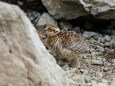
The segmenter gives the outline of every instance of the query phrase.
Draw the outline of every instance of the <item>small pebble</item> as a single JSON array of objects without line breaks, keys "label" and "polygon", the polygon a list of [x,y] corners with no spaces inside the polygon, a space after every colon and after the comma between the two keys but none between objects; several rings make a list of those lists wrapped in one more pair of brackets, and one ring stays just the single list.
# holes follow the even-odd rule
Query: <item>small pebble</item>
[{"label": "small pebble", "polygon": [[102,60],[92,60],[91,64],[96,65],[103,65],[104,64]]},{"label": "small pebble", "polygon": [[104,37],[105,41],[110,41],[111,39],[112,38],[108,35],[107,35]]},{"label": "small pebble", "polygon": [[104,50],[105,49],[101,46],[97,45],[98,50],[103,52]]},{"label": "small pebble", "polygon": [[115,59],[112,59],[112,64],[114,64],[115,66]]},{"label": "small pebble", "polygon": [[96,41],[98,38],[103,38],[103,35],[101,34],[96,33],[93,37]]},{"label": "small pebble", "polygon": [[89,38],[95,35],[97,33],[85,31],[83,34],[84,37]]}]

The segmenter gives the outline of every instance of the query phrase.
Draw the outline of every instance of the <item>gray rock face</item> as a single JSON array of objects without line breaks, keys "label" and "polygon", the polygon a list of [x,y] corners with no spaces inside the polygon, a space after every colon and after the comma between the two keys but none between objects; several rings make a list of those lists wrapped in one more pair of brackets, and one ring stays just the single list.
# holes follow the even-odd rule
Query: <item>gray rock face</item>
[{"label": "gray rock face", "polygon": [[[53,18],[60,19],[74,19],[81,16],[88,15],[88,12],[86,11],[85,10],[81,4],[77,4],[80,2],[76,3],[70,3],[71,1],[75,1],[73,0],[66,0],[68,1],[64,0],[49,0],[45,1],[47,0],[42,0],[43,3],[46,8],[51,15],[55,17]],[[69,3],[67,2],[70,1]]]},{"label": "gray rock face", "polygon": [[85,31],[83,34],[84,37],[89,38],[95,35],[97,33]]},{"label": "gray rock face", "polygon": [[40,40],[38,35],[35,29],[23,12],[16,6],[12,5],[9,5],[5,3],[0,2],[0,46],[0,70],[0,86],[75,86],[75,84],[70,83],[70,81],[66,76],[64,72],[58,65],[56,65],[55,59],[49,54],[45,48]]},{"label": "gray rock face", "polygon": [[102,19],[115,19],[115,0],[49,0],[45,1],[47,0],[42,0],[43,3],[46,8],[50,14],[56,18],[57,19],[73,19],[77,18],[81,16],[86,16],[90,14],[91,14],[95,16],[95,18]]},{"label": "gray rock face", "polygon": [[102,19],[115,19],[115,14],[114,16],[115,12],[115,0],[78,0],[82,2],[80,3],[83,4],[84,8],[88,11],[95,16],[97,17],[95,18]]}]

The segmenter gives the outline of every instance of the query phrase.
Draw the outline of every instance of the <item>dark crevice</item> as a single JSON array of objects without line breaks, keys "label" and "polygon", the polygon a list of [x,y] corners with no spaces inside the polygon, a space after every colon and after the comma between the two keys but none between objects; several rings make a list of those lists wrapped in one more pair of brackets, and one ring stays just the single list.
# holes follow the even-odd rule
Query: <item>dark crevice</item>
[{"label": "dark crevice", "polygon": [[42,12],[47,11],[43,4],[41,0],[35,0],[27,2],[26,0],[22,2],[24,3],[24,5],[20,7],[25,11],[30,10],[35,11],[39,11],[37,12],[44,13]]},{"label": "dark crevice", "polygon": [[110,20],[104,19],[95,19],[95,18],[91,16],[92,17],[88,16],[84,16],[86,17],[81,17],[71,20],[68,21],[75,27],[77,27],[77,26],[84,30],[98,32],[103,34],[107,34],[111,35],[112,34],[112,30],[115,30],[115,26],[113,24],[112,26],[112,21],[115,21],[111,19]]},{"label": "dark crevice", "polygon": [[[109,35],[113,34],[112,30],[115,30],[115,19],[107,19],[109,20],[105,19],[95,19],[99,17],[99,15],[98,15],[94,17],[93,15],[90,15],[86,16],[82,16],[75,19],[69,20],[68,20],[61,18],[60,20],[56,19],[56,20],[58,23],[59,26],[60,21],[68,21],[72,24],[73,28],[76,27],[80,27],[81,30],[84,30],[98,32],[104,34],[109,34]],[[28,11],[32,13],[32,11],[40,12],[40,14],[44,13],[44,12],[48,13],[47,10],[43,4],[41,0],[0,0],[11,4],[15,4],[21,7],[21,10],[22,8],[25,12],[29,12]],[[37,21],[38,16],[32,21],[33,23],[36,19]],[[23,2],[23,5],[19,5],[19,2]],[[110,11],[109,14],[113,13],[115,11]],[[114,24],[110,23],[114,20]]]},{"label": "dark crevice", "polygon": [[[47,11],[43,4],[41,0],[2,0],[0,1],[6,2],[12,4],[14,4],[20,6],[21,9],[25,11],[31,10],[32,11],[37,11],[41,13],[46,12],[44,11],[48,12]],[[19,3],[24,3],[21,5],[19,5]]]},{"label": "dark crevice", "polygon": [[0,0],[1,1],[6,2],[10,4],[13,4],[17,1],[15,0]]}]

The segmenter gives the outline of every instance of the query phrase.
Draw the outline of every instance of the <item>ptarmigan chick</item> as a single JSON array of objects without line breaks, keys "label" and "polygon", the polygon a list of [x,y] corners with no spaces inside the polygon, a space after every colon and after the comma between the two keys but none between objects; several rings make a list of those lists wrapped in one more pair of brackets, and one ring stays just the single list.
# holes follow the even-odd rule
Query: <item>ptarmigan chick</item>
[{"label": "ptarmigan chick", "polygon": [[57,26],[53,25],[50,25],[46,27],[45,30],[45,31],[47,35],[48,36],[46,40],[47,40],[46,42],[47,46],[50,50],[58,55],[59,59],[60,60],[61,60],[67,64],[72,67],[78,67],[78,68],[80,67],[80,63],[78,57],[79,54],[89,52],[90,50],[90,46],[88,42],[85,38],[78,34],[73,32],[66,31],[64,32],[65,31],[61,32],[60,30]]}]

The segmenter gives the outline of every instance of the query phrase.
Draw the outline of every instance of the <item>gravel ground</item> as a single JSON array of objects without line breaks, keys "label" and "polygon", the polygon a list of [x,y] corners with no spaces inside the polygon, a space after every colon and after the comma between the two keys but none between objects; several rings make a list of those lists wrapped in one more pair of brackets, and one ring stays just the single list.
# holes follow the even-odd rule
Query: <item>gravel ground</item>
[{"label": "gravel ground", "polygon": [[[62,68],[66,73],[68,77],[76,82],[77,82],[78,85],[76,86],[115,86],[115,34],[111,35],[95,33],[95,32],[86,31],[82,31],[81,35],[82,35],[87,38],[90,42],[92,47],[94,47],[95,51],[92,51],[92,53],[80,54],[79,57],[81,65],[81,67],[79,69],[75,68],[71,68],[67,65],[64,65]],[[27,12],[26,13],[27,15],[34,25],[36,24],[40,17],[40,13],[32,12],[33,13]],[[80,33],[80,29],[79,27],[75,27],[73,30],[79,33]],[[64,23],[67,27],[71,27],[72,30],[72,27],[67,21],[66,24]],[[61,25],[60,26],[64,24],[62,23],[64,22],[60,22]],[[63,26],[62,27],[65,29]],[[69,30],[68,28],[67,30]]]},{"label": "gravel ground", "polygon": [[95,51],[94,51],[90,54],[84,54],[80,55],[80,57],[81,67],[78,69],[74,68],[70,68],[68,65],[64,65],[62,68],[66,71],[67,76],[79,84],[77,85],[79,86],[115,86],[115,39],[113,35],[112,36],[104,35],[98,33],[90,32],[85,31],[83,34],[86,38],[90,40],[91,44],[91,45],[95,47]]}]

